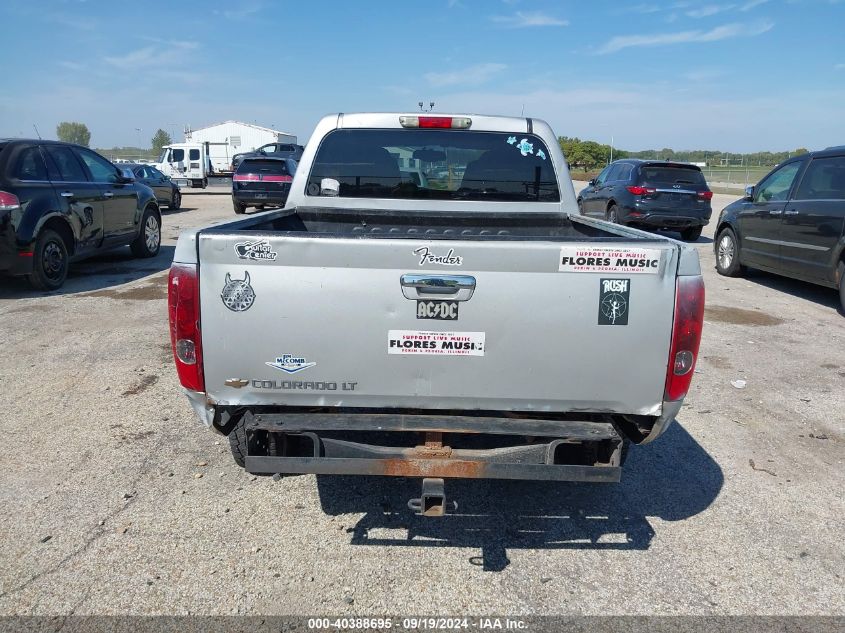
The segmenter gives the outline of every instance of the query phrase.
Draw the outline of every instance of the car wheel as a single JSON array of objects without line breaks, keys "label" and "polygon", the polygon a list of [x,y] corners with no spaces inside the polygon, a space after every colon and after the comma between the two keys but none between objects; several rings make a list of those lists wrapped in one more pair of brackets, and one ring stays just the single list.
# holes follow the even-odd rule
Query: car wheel
[{"label": "car wheel", "polygon": [[161,225],[159,216],[155,209],[151,207],[147,207],[143,214],[139,233],[131,245],[132,252],[136,257],[143,258],[155,257],[159,252],[161,240]]},{"label": "car wheel", "polygon": [[701,235],[703,227],[699,226],[697,227],[692,227],[681,231],[681,236],[684,241],[692,242],[697,240]]},{"label": "car wheel", "polygon": [[619,224],[618,213],[618,207],[614,204],[608,208],[606,218],[607,221],[615,224]]},{"label": "car wheel", "polygon": [[245,204],[235,201],[233,201],[233,205],[234,211],[237,214],[244,214],[246,210],[247,206]]},{"label": "car wheel", "polygon": [[168,210],[176,210],[180,209],[181,205],[181,193],[177,189],[173,194],[170,204],[168,206]]},{"label": "car wheel", "polygon": [[717,272],[722,275],[731,277],[739,275],[742,271],[743,267],[740,265],[738,248],[736,236],[733,229],[726,227],[720,231],[717,237],[715,245],[716,265]]},{"label": "car wheel", "polygon": [[247,450],[248,446],[245,428],[245,418],[248,416],[242,416],[229,434],[228,437],[231,453],[237,465],[241,467],[245,467],[245,459],[247,455]]},{"label": "car wheel", "polygon": [[37,239],[33,255],[33,272],[27,276],[32,286],[41,290],[55,290],[61,287],[65,281],[67,276],[69,263],[67,247],[61,236],[56,232],[50,229],[44,229]]}]

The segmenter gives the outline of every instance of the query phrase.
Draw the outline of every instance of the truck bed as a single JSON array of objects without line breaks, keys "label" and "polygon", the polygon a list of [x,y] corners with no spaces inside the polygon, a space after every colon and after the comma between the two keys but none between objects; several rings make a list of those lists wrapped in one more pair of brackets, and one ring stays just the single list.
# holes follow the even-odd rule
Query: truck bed
[{"label": "truck bed", "polygon": [[[449,212],[390,213],[369,209],[344,210],[311,208],[271,212],[199,231],[198,246],[206,392],[216,403],[255,407],[312,406],[460,410],[595,412],[659,416],[661,411],[669,349],[680,247],[672,240],[561,213],[520,212],[484,215]],[[594,254],[606,248],[619,253],[652,253],[661,264],[646,274],[589,271],[561,266],[561,254]],[[610,323],[601,314],[602,282],[631,280],[624,321]],[[249,307],[224,305],[229,283],[246,283],[253,294]],[[421,316],[420,310],[450,309],[433,303],[456,300],[450,320]],[[442,337],[463,350],[442,350]],[[300,364],[285,366],[286,354]],[[472,289],[456,287],[471,279]]]},{"label": "truck bed", "polygon": [[566,214],[529,211],[513,211],[481,216],[477,212],[425,211],[404,214],[377,209],[338,210],[334,208],[309,207],[300,209],[286,209],[259,214],[202,230],[203,236],[230,232],[279,233],[306,233],[314,237],[411,238],[429,238],[441,240],[459,240],[463,239],[505,241],[512,240],[617,242],[628,239],[639,243],[656,242],[667,243],[666,238],[649,235],[620,226],[613,226],[588,219]]}]

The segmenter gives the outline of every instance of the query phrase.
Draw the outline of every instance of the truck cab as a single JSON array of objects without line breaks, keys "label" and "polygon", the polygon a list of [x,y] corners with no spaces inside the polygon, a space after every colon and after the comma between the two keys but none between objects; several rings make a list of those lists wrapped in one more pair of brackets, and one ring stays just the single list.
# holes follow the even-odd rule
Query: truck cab
[{"label": "truck cab", "polygon": [[212,172],[207,145],[206,143],[178,143],[164,146],[158,162],[154,165],[180,187],[206,188],[208,184],[208,175]]}]

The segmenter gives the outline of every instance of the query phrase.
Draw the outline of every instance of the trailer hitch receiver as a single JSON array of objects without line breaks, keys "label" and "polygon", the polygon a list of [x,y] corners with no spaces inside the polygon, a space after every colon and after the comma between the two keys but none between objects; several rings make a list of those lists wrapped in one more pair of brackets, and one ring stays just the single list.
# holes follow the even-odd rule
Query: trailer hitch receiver
[{"label": "trailer hitch receiver", "polygon": [[444,480],[441,478],[424,478],[422,482],[422,490],[421,497],[409,500],[408,505],[409,509],[420,515],[429,517],[440,516],[444,516],[446,512],[446,502],[444,486]]}]

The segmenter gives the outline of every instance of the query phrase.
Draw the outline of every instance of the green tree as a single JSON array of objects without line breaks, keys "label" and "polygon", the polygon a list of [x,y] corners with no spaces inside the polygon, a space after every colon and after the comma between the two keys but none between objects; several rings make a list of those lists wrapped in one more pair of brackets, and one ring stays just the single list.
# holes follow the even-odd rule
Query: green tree
[{"label": "green tree", "polygon": [[799,148],[795,150],[794,149],[793,155],[797,155],[809,153],[807,152],[809,151],[805,148]]},{"label": "green tree", "polygon": [[152,152],[155,156],[159,156],[163,146],[171,144],[172,140],[170,135],[162,129],[158,129],[151,141]]},{"label": "green tree", "polygon": [[56,134],[58,139],[65,142],[75,143],[83,146],[88,147],[91,135],[89,130],[84,123],[72,122],[60,122],[56,128]]}]

